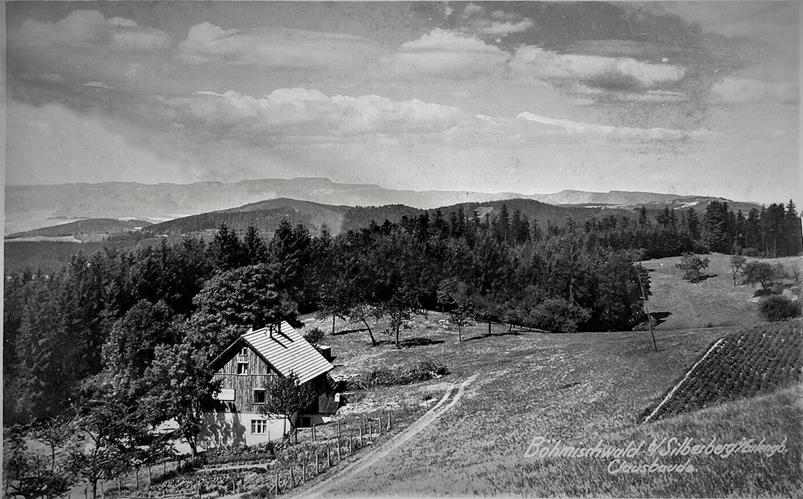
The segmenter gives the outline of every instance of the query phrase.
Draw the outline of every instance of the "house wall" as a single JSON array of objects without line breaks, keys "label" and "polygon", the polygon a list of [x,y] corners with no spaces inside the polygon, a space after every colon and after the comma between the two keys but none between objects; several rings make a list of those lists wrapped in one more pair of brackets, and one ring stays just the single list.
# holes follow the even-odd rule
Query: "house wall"
[{"label": "house wall", "polygon": [[[203,429],[203,441],[202,448],[209,448],[221,446],[250,446],[274,440],[279,440],[283,437],[284,433],[292,428],[286,418],[267,418],[259,413],[231,412],[208,412],[204,414],[205,420],[205,425]],[[263,434],[253,434],[251,421],[257,419],[266,421],[266,428]]]},{"label": "house wall", "polygon": [[[255,404],[253,394],[254,389],[265,389],[271,381],[277,375],[268,364],[251,349],[247,347],[247,356],[240,356],[241,347],[234,349],[229,357],[220,361],[225,363],[214,373],[213,380],[222,380],[221,388],[234,390],[235,401],[231,402],[220,402],[216,410],[223,412],[259,413],[264,404]],[[248,375],[237,375],[237,363],[245,359],[248,363]],[[270,395],[266,392],[266,398]]]}]

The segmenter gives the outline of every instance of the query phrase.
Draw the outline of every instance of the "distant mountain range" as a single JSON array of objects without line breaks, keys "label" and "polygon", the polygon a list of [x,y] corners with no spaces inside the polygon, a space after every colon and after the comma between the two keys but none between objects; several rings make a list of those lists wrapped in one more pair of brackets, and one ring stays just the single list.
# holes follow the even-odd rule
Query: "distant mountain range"
[{"label": "distant mountain range", "polygon": [[[699,207],[716,198],[643,192],[611,191],[606,193],[567,190],[552,194],[496,193],[461,191],[421,191],[390,189],[371,184],[356,184],[338,183],[325,178],[295,178],[291,179],[263,179],[234,182],[204,182],[188,184],[146,184],[119,182],[91,184],[87,183],[31,186],[6,186],[6,234],[22,232],[79,219],[119,219],[132,218],[156,222],[196,215],[201,216],[186,223],[204,224],[205,213],[230,210],[241,212],[267,211],[274,216],[295,216],[301,222],[307,221],[314,225],[325,223],[336,233],[338,220],[348,223],[348,207],[381,207],[389,205],[403,205],[411,209],[429,209],[466,203],[482,203],[510,199],[525,199],[553,205],[568,205],[601,208],[617,208],[630,209],[635,206],[645,205],[649,208],[669,206],[675,208]],[[292,207],[284,203],[270,203],[284,198],[312,204]],[[746,210],[759,205],[729,201],[733,208]]]}]

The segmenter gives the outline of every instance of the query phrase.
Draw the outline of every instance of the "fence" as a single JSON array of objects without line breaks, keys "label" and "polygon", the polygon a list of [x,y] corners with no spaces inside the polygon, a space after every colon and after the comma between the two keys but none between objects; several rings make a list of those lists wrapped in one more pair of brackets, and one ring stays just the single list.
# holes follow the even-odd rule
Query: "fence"
[{"label": "fence", "polygon": [[[118,479],[98,483],[98,496],[103,499],[107,496],[122,499],[194,499],[208,495],[216,496],[220,493],[241,493],[247,490],[262,489],[275,496],[297,487],[336,466],[345,459],[372,444],[382,435],[407,424],[409,418],[415,415],[415,409],[404,407],[394,411],[382,409],[369,414],[350,417],[346,416],[333,421],[306,428],[297,428],[294,433],[277,452],[278,459],[256,462],[251,458],[219,464],[210,464],[196,469],[193,478],[180,478],[180,461],[166,461]],[[157,490],[150,490],[154,481],[163,483],[174,478],[161,479],[173,473],[182,481],[186,480],[187,486],[181,492],[162,495]],[[71,494],[71,499],[90,499],[92,490],[83,486],[76,494]],[[242,474],[254,472],[260,474],[245,485]]]},{"label": "fence", "polygon": [[[350,419],[340,419],[334,422],[322,425],[317,425],[301,430],[300,443],[312,444],[305,448],[299,445],[292,446],[286,450],[302,447],[294,456],[283,463],[274,463],[272,473],[268,471],[270,482],[260,487],[270,495],[280,495],[324,473],[361,449],[372,444],[382,434],[392,431],[394,424],[394,413],[389,410],[380,410],[373,416],[363,416]],[[297,430],[295,437],[300,437]]]}]

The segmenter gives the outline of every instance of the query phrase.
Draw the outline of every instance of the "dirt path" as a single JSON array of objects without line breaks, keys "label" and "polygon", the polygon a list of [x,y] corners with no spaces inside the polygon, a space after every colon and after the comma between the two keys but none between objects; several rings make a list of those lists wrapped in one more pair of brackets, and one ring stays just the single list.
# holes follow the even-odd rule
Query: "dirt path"
[{"label": "dirt path", "polygon": [[442,415],[453,407],[462,397],[466,387],[476,379],[476,373],[461,383],[457,391],[448,403],[446,403],[455,391],[455,385],[451,386],[440,400],[433,407],[401,433],[395,436],[379,447],[368,452],[357,460],[336,471],[333,475],[324,478],[322,482],[309,489],[301,489],[294,496],[313,497],[320,497],[331,494],[331,491],[364,470],[369,468],[427,428]]}]

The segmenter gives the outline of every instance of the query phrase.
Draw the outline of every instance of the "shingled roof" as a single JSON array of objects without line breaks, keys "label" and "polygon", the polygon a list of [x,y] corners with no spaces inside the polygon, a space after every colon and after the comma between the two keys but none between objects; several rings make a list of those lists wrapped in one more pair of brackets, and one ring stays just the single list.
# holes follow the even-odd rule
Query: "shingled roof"
[{"label": "shingled roof", "polygon": [[256,330],[252,330],[242,336],[213,361],[212,365],[216,364],[218,360],[226,356],[228,352],[242,341],[248,345],[274,369],[283,376],[288,376],[293,372],[298,378],[298,382],[303,383],[309,381],[322,374],[329,372],[335,367],[321,355],[309,342],[304,339],[298,331],[284,320],[278,327],[268,327]]}]

